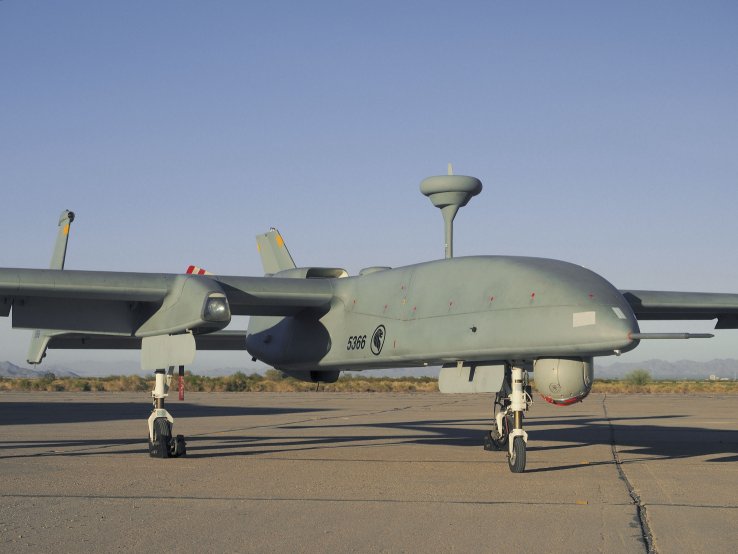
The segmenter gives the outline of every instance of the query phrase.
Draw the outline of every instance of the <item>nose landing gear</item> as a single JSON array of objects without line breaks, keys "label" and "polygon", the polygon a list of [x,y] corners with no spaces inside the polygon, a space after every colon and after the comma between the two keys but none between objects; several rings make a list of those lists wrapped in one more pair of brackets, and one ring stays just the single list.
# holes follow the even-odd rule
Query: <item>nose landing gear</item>
[{"label": "nose landing gear", "polygon": [[519,367],[508,367],[501,391],[496,394],[493,411],[495,427],[492,431],[485,433],[484,440],[484,450],[501,450],[507,446],[508,452],[508,463],[510,470],[514,473],[523,473],[526,465],[526,448],[528,436],[523,427],[523,413],[527,411],[532,401],[528,379],[527,371]]}]

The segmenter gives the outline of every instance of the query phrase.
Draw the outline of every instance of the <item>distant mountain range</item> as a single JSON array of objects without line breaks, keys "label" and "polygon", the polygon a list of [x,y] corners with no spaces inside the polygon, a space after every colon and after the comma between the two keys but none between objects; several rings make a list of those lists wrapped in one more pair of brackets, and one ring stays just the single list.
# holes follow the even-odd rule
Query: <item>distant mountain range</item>
[{"label": "distant mountain range", "polygon": [[[714,375],[718,378],[736,379],[738,375],[738,359],[716,359],[706,362],[683,360],[673,362],[657,359],[640,362],[617,362],[607,365],[595,364],[595,377],[602,379],[621,379],[628,373],[636,369],[644,369],[650,372],[653,380],[674,379],[702,380]],[[75,365],[75,370],[55,365],[43,366],[39,369],[24,368],[7,361],[0,363],[0,377],[21,378],[41,377],[49,373],[59,377],[103,376],[114,375],[148,375],[149,372],[142,372],[138,363],[120,362],[81,362]],[[368,376],[403,377],[438,377],[439,367],[424,367],[420,368],[387,369],[369,371],[364,374]],[[210,377],[230,375],[240,371],[247,374],[264,372],[266,367],[225,367],[205,370],[193,371],[197,374]],[[359,375],[363,372],[346,372],[353,375]]]},{"label": "distant mountain range", "polygon": [[[75,363],[74,370],[58,365],[42,364],[36,369],[27,368],[16,365],[8,361],[0,362],[0,377],[13,378],[39,378],[51,373],[58,377],[101,377],[115,375],[136,375],[147,376],[154,373],[141,370],[138,362],[96,362],[86,361]],[[263,373],[267,368],[241,368],[227,367],[192,372],[200,375],[212,377],[230,375],[240,371],[249,374],[256,372]]]},{"label": "distant mountain range", "polygon": [[688,360],[681,360],[673,362],[657,359],[652,359],[641,362],[616,362],[606,366],[602,365],[595,365],[595,377],[603,379],[620,379],[626,374],[636,369],[644,369],[650,372],[653,379],[657,380],[672,379],[680,379],[697,380],[708,379],[710,375],[714,375],[718,378],[727,378],[733,380],[738,376],[738,359],[715,359],[705,362],[700,362]]},{"label": "distant mountain range", "polygon": [[17,378],[40,378],[52,373],[57,377],[79,377],[79,375],[69,370],[60,368],[40,370],[36,370],[28,368],[24,368],[7,361],[3,362],[0,362],[0,377]]}]

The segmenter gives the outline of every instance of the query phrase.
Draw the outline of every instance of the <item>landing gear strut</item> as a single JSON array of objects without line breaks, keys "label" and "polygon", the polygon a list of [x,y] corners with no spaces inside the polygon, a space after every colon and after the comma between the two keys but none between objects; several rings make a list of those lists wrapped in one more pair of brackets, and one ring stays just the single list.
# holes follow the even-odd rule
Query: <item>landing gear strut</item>
[{"label": "landing gear strut", "polygon": [[[170,367],[166,375],[164,369],[157,369],[155,373],[155,387],[152,393],[154,409],[148,420],[149,438],[149,453],[151,457],[160,458],[180,457],[186,454],[186,447],[183,435],[172,436],[172,428],[174,419],[164,407],[164,403],[170,387],[174,367]],[[183,366],[180,366],[180,376],[183,375]]]},{"label": "landing gear strut", "polygon": [[[510,403],[509,396],[509,392],[503,390],[495,395],[495,400],[493,406],[493,420],[495,423],[495,428],[485,433],[483,439],[483,445],[485,450],[492,451],[490,450],[498,451],[504,449],[507,445],[510,431],[513,427],[513,417],[509,410]],[[498,413],[502,416],[498,419]]]},{"label": "landing gear strut", "polygon": [[493,411],[495,429],[485,434],[484,441],[484,450],[501,450],[507,446],[508,452],[508,464],[511,471],[515,473],[524,473],[526,462],[526,447],[528,436],[523,427],[523,414],[532,402],[528,380],[527,371],[519,367],[508,367],[501,391],[496,394]]}]

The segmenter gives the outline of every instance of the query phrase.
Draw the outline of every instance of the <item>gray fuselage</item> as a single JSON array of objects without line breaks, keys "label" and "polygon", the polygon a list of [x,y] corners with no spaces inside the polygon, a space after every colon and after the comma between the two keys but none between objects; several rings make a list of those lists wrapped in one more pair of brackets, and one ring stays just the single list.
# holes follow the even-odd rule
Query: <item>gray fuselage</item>
[{"label": "gray fuselage", "polygon": [[549,259],[500,256],[477,256],[441,260],[338,279],[330,279],[334,297],[330,305],[321,310],[309,309],[290,317],[251,317],[246,347],[253,356],[274,367],[293,371],[355,369],[446,364],[461,361],[530,360],[544,356],[602,356],[630,350],[639,344],[629,334],[639,332],[638,323],[629,304],[614,286],[594,272],[570,263]]}]

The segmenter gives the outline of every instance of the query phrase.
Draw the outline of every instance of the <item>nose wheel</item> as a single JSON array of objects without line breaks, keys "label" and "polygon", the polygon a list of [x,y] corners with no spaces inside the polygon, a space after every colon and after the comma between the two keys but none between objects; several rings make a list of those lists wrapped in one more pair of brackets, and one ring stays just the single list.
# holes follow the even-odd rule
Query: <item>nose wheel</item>
[{"label": "nose wheel", "polygon": [[510,470],[514,473],[520,473],[524,472],[526,464],[526,442],[522,436],[518,436],[514,438],[508,457],[508,463]]}]

